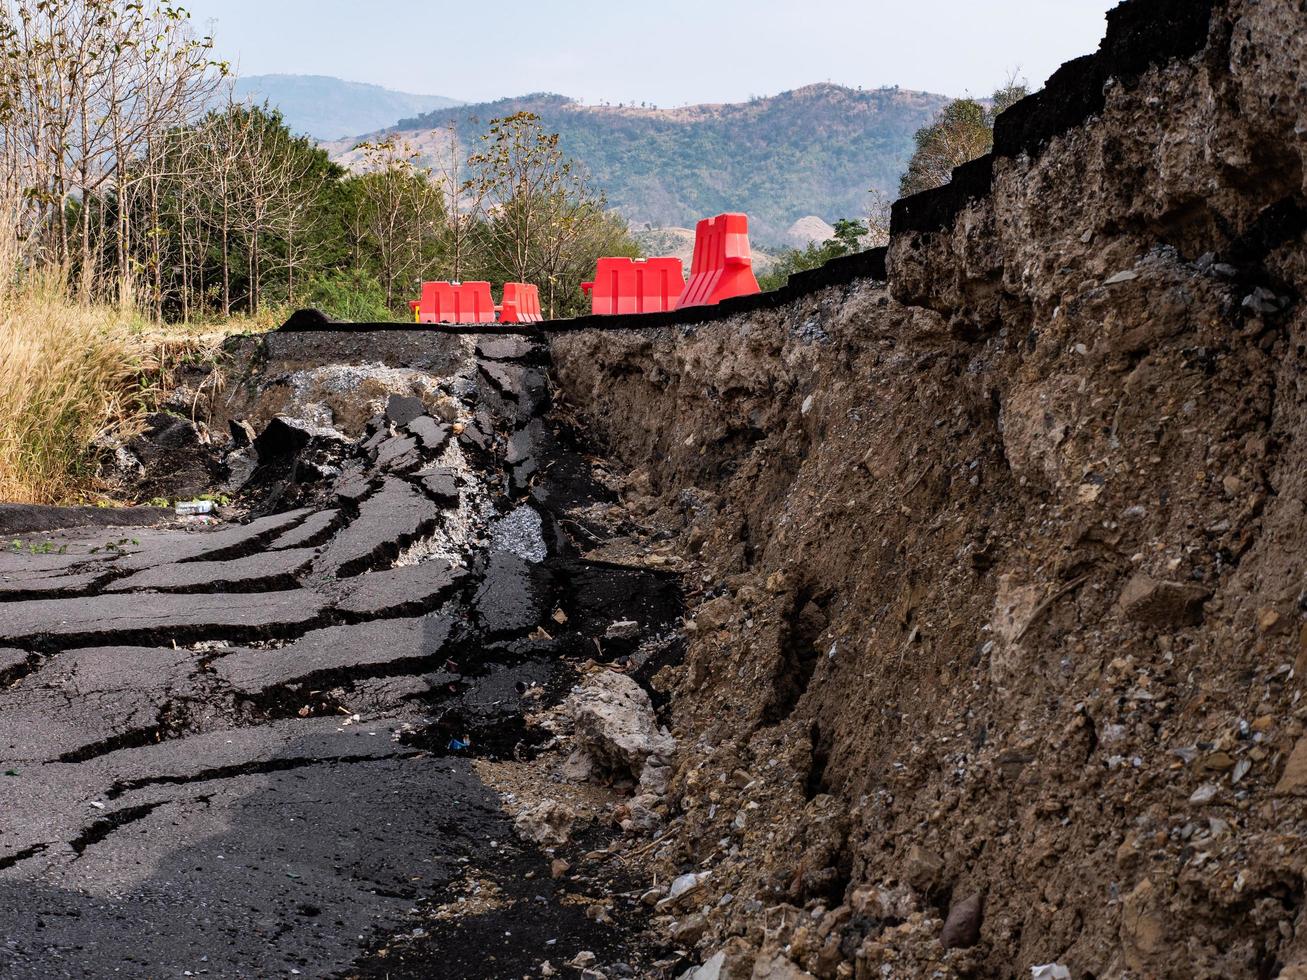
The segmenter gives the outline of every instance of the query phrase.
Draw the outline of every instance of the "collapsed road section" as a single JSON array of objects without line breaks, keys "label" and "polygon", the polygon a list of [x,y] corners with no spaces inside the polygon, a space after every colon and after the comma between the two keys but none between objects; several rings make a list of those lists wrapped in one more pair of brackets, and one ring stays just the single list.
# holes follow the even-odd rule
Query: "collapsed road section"
[{"label": "collapsed road section", "polygon": [[[541,346],[518,336],[284,333],[237,342],[209,423],[232,432],[219,451],[166,418],[152,480],[217,471],[232,498],[218,519],[129,512],[138,526],[114,527],[83,514],[59,529],[66,512],[9,511],[0,518],[26,528],[0,554],[0,902],[6,910],[0,969],[5,977],[323,975],[489,977],[547,974],[570,960],[631,976],[660,970],[631,939],[639,893],[624,890],[618,819],[656,821],[669,744],[641,682],[678,656],[679,578],[624,512],[562,422],[550,419]],[[187,467],[201,453],[213,467]]]}]

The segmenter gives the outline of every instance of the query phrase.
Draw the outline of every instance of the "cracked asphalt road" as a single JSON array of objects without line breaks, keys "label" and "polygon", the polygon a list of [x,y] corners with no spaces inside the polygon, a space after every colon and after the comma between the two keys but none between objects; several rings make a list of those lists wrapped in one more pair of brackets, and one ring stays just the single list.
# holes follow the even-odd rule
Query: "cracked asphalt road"
[{"label": "cracked asphalt road", "polygon": [[[516,839],[499,794],[476,776],[474,757],[524,758],[542,738],[524,722],[523,690],[558,699],[608,622],[636,619],[653,636],[679,614],[679,590],[667,577],[587,564],[562,528],[573,524],[591,545],[610,531],[574,513],[602,496],[577,453],[549,423],[544,354],[524,338],[406,333],[272,335],[263,343],[245,395],[293,413],[306,370],[409,371],[429,397],[391,396],[354,438],[320,426],[273,422],[255,444],[259,455],[233,521],[184,520],[124,529],[84,526],[21,535],[0,558],[0,970],[6,978],[347,975],[366,949],[412,930],[416,911],[473,872],[499,881],[509,906],[485,921],[460,923],[476,950],[435,948],[414,976],[520,976],[570,948],[621,950],[621,933],[604,934],[553,886],[524,885],[548,860]],[[377,393],[363,384],[336,394],[335,411],[368,414]],[[549,617],[557,608],[570,613],[566,630]]]}]

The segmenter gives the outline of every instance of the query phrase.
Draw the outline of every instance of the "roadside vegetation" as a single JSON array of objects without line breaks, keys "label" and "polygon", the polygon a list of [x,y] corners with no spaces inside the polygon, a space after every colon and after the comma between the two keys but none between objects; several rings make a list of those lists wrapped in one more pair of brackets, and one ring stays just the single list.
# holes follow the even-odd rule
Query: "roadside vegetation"
[{"label": "roadside vegetation", "polygon": [[106,432],[130,433],[156,401],[170,362],[215,348],[226,334],[275,327],[295,307],[313,305],[342,320],[407,320],[407,302],[426,279],[519,279],[539,283],[548,313],[561,316],[581,310],[580,282],[599,254],[639,254],[626,228],[530,112],[490,122],[469,162],[428,169],[399,141],[366,145],[363,166],[347,172],[308,139],[293,134],[275,109],[236,100],[230,68],[215,57],[213,39],[197,32],[182,6],[162,0],[0,0],[0,501],[71,502],[99,500],[96,440]]},{"label": "roadside vegetation", "polygon": [[914,137],[916,148],[907,168],[900,180],[899,195],[903,197],[946,184],[950,181],[953,169],[989,152],[993,146],[994,120],[1000,113],[1029,94],[1027,84],[1012,77],[984,103],[968,98],[955,100],[946,106],[931,124],[918,130]]},{"label": "roadside vegetation", "polygon": [[[959,99],[946,104],[930,124],[919,129],[914,136],[915,150],[899,182],[899,192],[902,197],[944,185],[951,180],[953,169],[992,150],[994,121],[1001,112],[1029,94],[1027,85],[1013,75],[987,100]],[[891,200],[873,188],[868,215],[865,220],[841,219],[836,222],[834,234],[824,242],[777,251],[775,263],[758,279],[763,290],[782,287],[790,275],[819,267],[829,260],[859,251],[888,244]]]}]

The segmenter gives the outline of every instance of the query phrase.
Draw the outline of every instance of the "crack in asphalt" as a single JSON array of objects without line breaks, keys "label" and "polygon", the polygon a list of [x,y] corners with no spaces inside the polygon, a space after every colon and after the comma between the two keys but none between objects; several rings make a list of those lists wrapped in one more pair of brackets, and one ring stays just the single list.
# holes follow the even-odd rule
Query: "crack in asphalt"
[{"label": "crack in asphalt", "polygon": [[[480,873],[510,886],[528,866],[545,878],[543,854],[517,843],[501,797],[482,782],[469,760],[523,760],[553,737],[526,717],[561,702],[585,659],[619,655],[592,644],[609,622],[631,620],[643,596],[661,611],[646,624],[651,639],[680,614],[662,580],[627,568],[586,571],[563,527],[563,499],[598,498],[584,464],[553,465],[573,449],[539,423],[549,395],[538,367],[482,365],[465,355],[463,371],[438,380],[459,405],[460,423],[421,414],[402,422],[378,416],[353,443],[311,443],[287,465],[262,459],[242,495],[255,520],[210,531],[164,533],[116,559],[91,588],[52,589],[33,579],[40,599],[0,602],[0,639],[25,649],[0,652],[0,709],[39,689],[55,708],[47,720],[42,699],[28,699],[11,735],[0,711],[0,748],[36,754],[46,723],[60,748],[86,724],[87,734],[112,733],[15,772],[15,821],[1,830],[13,852],[0,858],[0,899],[13,894],[22,913],[6,952],[17,976],[38,976],[48,950],[93,972],[174,970],[220,933],[231,968],[243,975],[348,968],[373,941],[403,928],[414,901],[429,901],[454,877]],[[558,892],[543,920],[598,949],[621,945]],[[526,971],[547,949],[528,922],[500,954]],[[542,519],[524,524],[539,543],[501,542],[491,525],[528,505]],[[65,838],[72,857],[58,852],[37,877],[22,865],[53,847],[49,836]],[[84,826],[83,806],[126,802]],[[438,559],[462,566],[447,584],[427,564]],[[144,834],[116,834],[167,807]],[[551,618],[564,605],[579,607],[568,626]],[[171,791],[203,784],[213,790],[192,796]],[[124,941],[132,948],[127,961],[111,958]],[[114,684],[115,655],[123,658],[123,681]],[[24,689],[35,670],[51,672]],[[86,883],[93,852],[95,884]]]}]

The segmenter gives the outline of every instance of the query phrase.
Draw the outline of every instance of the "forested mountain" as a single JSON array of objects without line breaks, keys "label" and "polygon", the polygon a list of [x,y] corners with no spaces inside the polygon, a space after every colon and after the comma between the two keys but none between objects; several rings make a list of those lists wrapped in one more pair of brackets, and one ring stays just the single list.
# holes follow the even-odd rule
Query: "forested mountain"
[{"label": "forested mountain", "polygon": [[[649,106],[588,106],[560,95],[540,94],[433,111],[403,119],[394,130],[437,163],[446,153],[448,127],[453,122],[464,145],[484,131],[487,120],[527,109],[541,115],[545,129],[560,133],[562,150],[582,162],[613,204],[635,227],[692,227],[697,218],[727,210],[742,210],[750,213],[755,242],[782,243],[796,220],[813,215],[828,221],[867,214],[869,189],[876,187],[891,197],[912,152],[914,131],[928,123],[948,100],[943,96],[894,88],[855,90],[829,84],[818,84],[741,104],[699,105],[672,109]],[[355,161],[348,141],[330,146],[334,158],[348,166]]]},{"label": "forested mountain", "polygon": [[241,77],[236,80],[235,93],[241,101],[267,102],[280,111],[292,130],[322,140],[332,140],[393,125],[399,118],[462,104],[456,100],[436,95],[419,95],[395,91],[376,85],[346,81],[334,77],[310,75],[271,74]]}]

